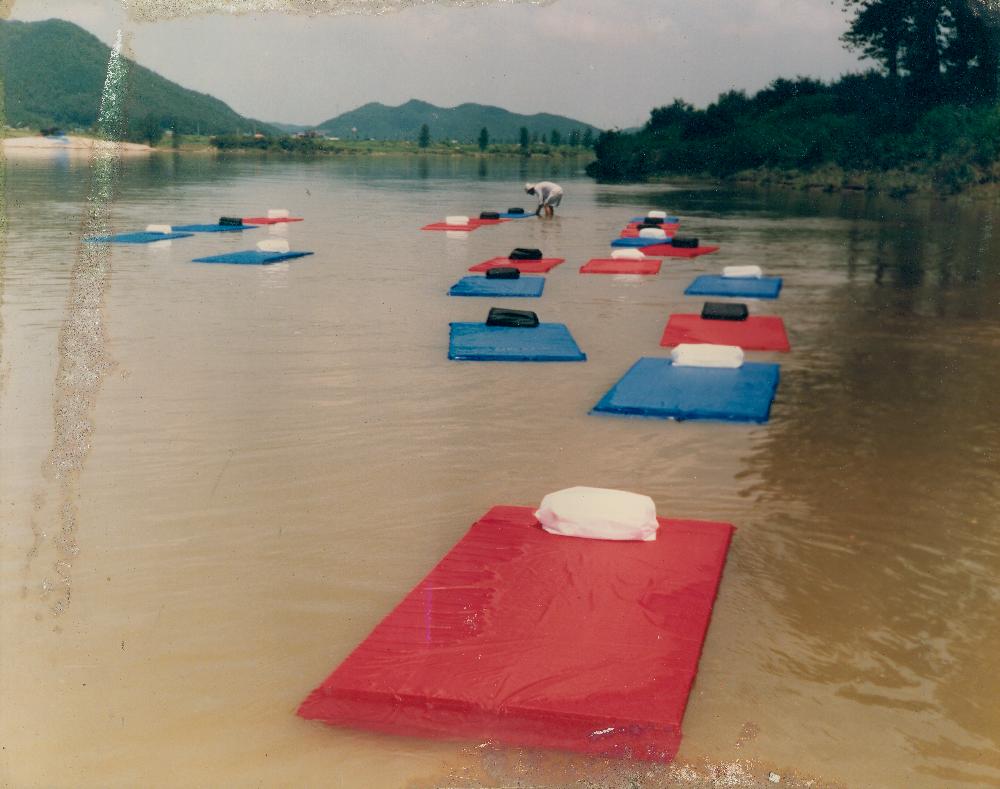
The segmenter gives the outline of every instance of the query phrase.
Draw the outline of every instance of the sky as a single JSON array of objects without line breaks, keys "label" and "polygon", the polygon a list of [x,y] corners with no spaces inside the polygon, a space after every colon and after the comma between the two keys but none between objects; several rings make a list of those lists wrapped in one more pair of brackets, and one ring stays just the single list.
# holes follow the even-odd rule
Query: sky
[{"label": "sky", "polygon": [[[730,88],[758,90],[778,76],[806,75],[827,79],[867,67],[838,41],[848,22],[839,0],[554,0],[539,3],[514,0],[187,0],[16,0],[10,19],[35,20],[57,17],[76,23],[110,45],[121,28],[130,57],[183,86],[216,96],[244,115],[267,121],[313,125],[373,100],[395,106],[415,97],[445,107],[469,101],[496,105],[519,113],[556,112],[606,128],[641,126],[651,109],[681,98],[702,107]],[[299,13],[263,10],[292,7]]]}]

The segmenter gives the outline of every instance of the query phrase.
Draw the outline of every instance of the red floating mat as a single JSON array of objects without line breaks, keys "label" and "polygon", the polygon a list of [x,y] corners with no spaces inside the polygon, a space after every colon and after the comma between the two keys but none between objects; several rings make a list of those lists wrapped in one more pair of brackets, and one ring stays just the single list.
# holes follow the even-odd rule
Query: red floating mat
[{"label": "red floating mat", "polygon": [[[622,230],[620,237],[626,238],[639,236],[638,223],[631,223]],[[664,231],[667,236],[671,236],[676,235],[679,230],[680,224],[664,224],[658,226],[664,230]]]},{"label": "red floating mat", "polygon": [[244,217],[242,220],[244,224],[261,225],[265,225],[303,221],[303,218],[297,217],[278,217],[274,218],[270,217]]},{"label": "red floating mat", "polygon": [[623,542],[556,536],[543,531],[528,507],[499,506],[489,510],[442,560],[298,708],[300,717],[388,733],[572,750],[597,755],[669,762],[680,744],[682,718],[696,670],[733,529],[731,524],[663,519],[654,542]]},{"label": "red floating mat", "polygon": [[445,231],[468,232],[478,229],[481,225],[478,219],[475,222],[471,221],[467,224],[463,225],[449,225],[443,222],[434,223],[423,226],[420,230],[429,231]]},{"label": "red floating mat", "polygon": [[751,316],[742,321],[710,319],[706,320],[695,314],[674,314],[669,318],[660,342],[660,346],[674,346],[684,343],[706,343],[738,346],[746,350],[765,351],[790,351],[790,345],[782,318],[771,316]]},{"label": "red floating mat", "polygon": [[606,258],[608,259],[593,259],[580,268],[580,273],[595,274],[627,274],[654,275],[659,273],[661,266],[661,260],[649,258],[639,260]]},{"label": "red floating mat", "polygon": [[694,248],[676,248],[669,244],[656,244],[640,248],[643,253],[650,256],[667,257],[693,258],[701,255],[714,253],[718,251],[721,247],[711,245],[701,246]]},{"label": "red floating mat", "polygon": [[516,268],[522,273],[546,273],[566,260],[562,258],[545,258],[533,260],[514,260],[503,257],[498,257],[480,263],[469,268],[469,272],[484,272],[492,268],[501,267],[509,267]]}]

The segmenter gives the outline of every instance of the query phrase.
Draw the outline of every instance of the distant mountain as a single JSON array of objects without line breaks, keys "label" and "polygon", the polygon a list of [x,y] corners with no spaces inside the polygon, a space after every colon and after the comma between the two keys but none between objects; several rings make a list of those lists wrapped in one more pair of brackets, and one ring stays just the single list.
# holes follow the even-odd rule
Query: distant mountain
[{"label": "distant mountain", "polygon": [[554,114],[520,115],[498,107],[471,103],[462,104],[453,108],[443,108],[418,100],[411,100],[397,107],[392,107],[379,103],[370,103],[319,124],[317,128],[328,135],[344,138],[372,138],[380,140],[417,140],[423,123],[428,125],[432,140],[453,139],[463,142],[476,141],[483,127],[488,130],[491,140],[497,142],[518,142],[521,127],[526,127],[531,135],[549,135],[556,129],[565,142],[573,130],[584,133],[589,129],[594,136],[601,130],[585,122]]},{"label": "distant mountain", "polygon": [[[13,126],[93,127],[96,122],[110,51],[100,40],[78,26],[62,20],[52,19],[38,22],[0,21],[0,72],[3,76],[7,124]],[[165,128],[177,127],[182,134],[201,133],[215,134],[251,130],[273,131],[269,126],[239,115],[223,102],[208,95],[186,89],[129,60],[126,112],[131,125],[136,125],[151,115]]]},{"label": "distant mountain", "polygon": [[306,125],[274,122],[272,121],[267,123],[268,125],[280,132],[287,134],[294,134],[308,131],[314,128],[314,127]]}]

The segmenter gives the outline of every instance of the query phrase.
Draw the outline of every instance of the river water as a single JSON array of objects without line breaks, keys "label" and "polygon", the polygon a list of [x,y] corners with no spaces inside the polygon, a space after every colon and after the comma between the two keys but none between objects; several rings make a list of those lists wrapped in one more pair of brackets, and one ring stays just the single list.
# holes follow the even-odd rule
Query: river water
[{"label": "river water", "polygon": [[[8,786],[565,786],[766,785],[771,770],[787,785],[912,787],[1000,785],[1000,476],[1000,207],[990,202],[886,201],[865,196],[593,184],[574,163],[391,158],[297,160],[158,155],[124,161],[117,174],[78,160],[7,160],[0,425],[0,778]],[[295,707],[492,504],[536,504],[546,492],[580,483],[651,494],[662,516],[731,521],[738,527],[684,723],[685,738],[673,769],[461,742],[435,742],[330,728],[295,718]],[[693,310],[681,291],[694,275],[745,262],[786,278],[781,299],[751,309],[785,317],[793,350],[752,357],[782,362],[782,379],[769,424],[756,426],[598,417],[587,412],[638,356],[662,354],[658,339],[670,312]],[[589,359],[585,364],[477,364],[446,361],[448,321],[482,319],[489,301],[445,296],[469,264],[530,245],[567,258],[534,306],[543,320],[566,322]],[[190,257],[246,247],[263,236],[197,236],[161,248],[116,246],[106,255],[80,243],[83,232],[107,222],[116,231],[258,213],[283,206],[307,219],[280,232],[315,256],[267,267],[201,266]],[[666,264],[659,278],[579,276],[579,265],[603,254],[625,219],[654,206],[681,214],[685,230],[722,246],[720,254]],[[516,221],[455,240],[417,228],[449,214],[528,203],[521,182],[545,176],[562,181],[568,194],[554,222]]]}]

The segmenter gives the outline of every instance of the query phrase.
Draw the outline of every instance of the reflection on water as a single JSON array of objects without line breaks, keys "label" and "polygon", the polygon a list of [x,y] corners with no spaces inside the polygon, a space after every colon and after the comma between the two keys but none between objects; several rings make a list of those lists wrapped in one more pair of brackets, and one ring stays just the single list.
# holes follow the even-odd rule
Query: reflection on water
[{"label": "reflection on water", "polygon": [[[100,786],[112,784],[316,784],[335,774],[345,785],[687,785],[713,771],[726,786],[764,783],[771,768],[789,785],[919,786],[1000,784],[1000,683],[993,668],[1000,645],[1000,487],[995,470],[1000,434],[1000,257],[992,202],[883,201],[869,196],[594,184],[581,176],[582,163],[413,156],[305,160],[168,155],[124,161],[111,214],[115,231],[290,208],[308,221],[290,226],[181,240],[160,249],[114,247],[103,309],[104,349],[118,364],[96,392],[88,456],[72,497],[76,539],[71,604],[56,617],[44,588],[56,558],[39,549],[59,537],[59,487],[42,472],[56,439],[60,327],[66,323],[91,173],[81,162],[7,161],[6,192],[9,223],[3,283],[0,496],[4,512],[0,564],[0,774],[11,786]],[[594,762],[564,755],[387,737],[310,725],[293,717],[295,706],[490,505],[536,503],[545,492],[576,483],[648,492],[666,515],[732,520],[738,529],[688,712],[678,767]],[[695,274],[750,262],[786,278],[781,300],[750,309],[785,317],[794,351],[756,356],[782,362],[782,384],[768,425],[675,424],[589,416],[587,410],[638,356],[654,354],[668,313],[693,307],[681,291]],[[585,365],[454,364],[444,359],[448,321],[480,319],[490,305],[443,295],[471,263],[530,245],[569,259],[552,273],[536,309],[544,320],[565,321],[590,359]],[[654,205],[680,213],[691,233],[724,245],[721,254],[668,264],[656,278],[578,277],[578,266],[603,252],[624,219]],[[522,183],[556,176],[568,190],[557,220],[512,222],[453,239],[415,229],[434,219],[525,204]],[[270,267],[197,266],[191,256],[247,248],[274,231],[315,256]]]}]

